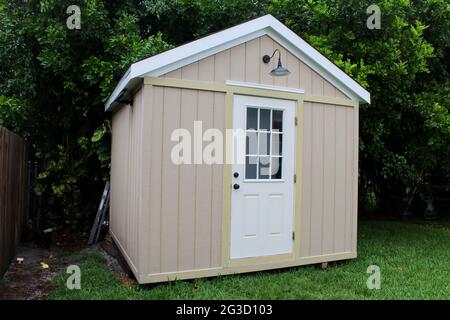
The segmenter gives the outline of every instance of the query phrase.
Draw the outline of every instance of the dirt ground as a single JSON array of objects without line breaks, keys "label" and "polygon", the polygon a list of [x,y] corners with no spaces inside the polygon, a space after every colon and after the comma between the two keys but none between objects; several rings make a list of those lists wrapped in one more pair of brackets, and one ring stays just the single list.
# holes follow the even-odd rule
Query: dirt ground
[{"label": "dirt ground", "polygon": [[[107,239],[99,244],[91,246],[79,247],[70,247],[58,245],[53,245],[46,249],[31,243],[22,244],[18,249],[16,254],[8,270],[0,281],[0,300],[45,300],[52,289],[52,280],[60,271],[65,269],[68,265],[76,263],[74,259],[74,254],[81,252],[93,252],[98,253],[106,258],[108,268],[118,273],[123,277],[125,273],[123,268],[117,259],[117,252],[109,239]],[[16,260],[18,258],[23,258],[23,263],[19,264]],[[42,263],[48,265],[48,268],[43,267]]]},{"label": "dirt ground", "polygon": [[[44,249],[38,247],[32,244],[25,244],[18,248],[17,253],[4,277],[0,282],[0,300],[37,300],[46,299],[48,293],[51,288],[51,281],[64,263],[64,259],[61,252],[58,248]],[[24,259],[22,264],[18,264],[15,259],[19,257]],[[41,263],[46,263],[49,268],[43,268]]]}]

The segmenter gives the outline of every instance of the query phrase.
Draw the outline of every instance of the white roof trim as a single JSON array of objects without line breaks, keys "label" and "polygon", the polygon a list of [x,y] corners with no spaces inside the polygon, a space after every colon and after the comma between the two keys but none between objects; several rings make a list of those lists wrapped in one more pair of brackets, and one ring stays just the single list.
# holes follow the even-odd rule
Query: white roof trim
[{"label": "white roof trim", "polygon": [[105,110],[109,110],[121,92],[135,84],[137,79],[147,76],[157,77],[174,70],[217,53],[264,35],[268,35],[298,58],[352,99],[370,103],[370,93],[297,35],[274,17],[270,15],[264,16],[213,34],[200,39],[132,64],[128,70],[119,82],[105,104]]},{"label": "white roof trim", "polygon": [[234,86],[252,88],[263,89],[275,91],[293,93],[299,94],[303,94],[306,92],[302,89],[295,88],[289,87],[285,87],[270,85],[257,83],[249,82],[245,82],[229,80],[225,80],[225,84]]}]

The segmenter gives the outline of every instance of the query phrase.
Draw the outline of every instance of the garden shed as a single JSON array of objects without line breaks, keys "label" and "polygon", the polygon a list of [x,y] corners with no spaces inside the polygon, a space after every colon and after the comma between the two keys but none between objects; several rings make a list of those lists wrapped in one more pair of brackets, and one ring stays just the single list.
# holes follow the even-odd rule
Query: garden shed
[{"label": "garden shed", "polygon": [[110,233],[140,284],[265,270],[355,258],[357,251],[358,146],[358,103],[370,103],[370,94],[325,57],[271,15],[266,15],[132,64],[106,102],[106,110],[112,112]]}]

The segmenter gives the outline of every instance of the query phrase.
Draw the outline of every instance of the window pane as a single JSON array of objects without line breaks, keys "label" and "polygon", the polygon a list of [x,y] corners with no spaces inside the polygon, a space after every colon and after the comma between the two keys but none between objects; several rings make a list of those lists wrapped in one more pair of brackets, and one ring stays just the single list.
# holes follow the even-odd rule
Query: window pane
[{"label": "window pane", "polygon": [[247,129],[250,129],[257,130],[257,121],[258,109],[256,108],[247,107]]},{"label": "window pane", "polygon": [[269,155],[270,151],[270,133],[259,133],[259,155]]},{"label": "window pane", "polygon": [[283,134],[273,133],[272,134],[272,155],[282,155],[282,142]]},{"label": "window pane", "polygon": [[283,111],[275,110],[273,110],[273,116],[272,125],[272,129],[276,131],[282,131],[282,127]]},{"label": "window pane", "polygon": [[269,179],[270,173],[270,157],[259,157],[259,171],[258,178],[261,179]]},{"label": "window pane", "polygon": [[253,155],[257,154],[258,136],[259,135],[255,132],[247,132],[246,137],[246,154],[253,154]]},{"label": "window pane", "polygon": [[245,174],[245,178],[248,179],[256,179],[257,177],[257,157],[252,157],[246,156]]},{"label": "window pane", "polygon": [[271,179],[282,179],[282,158],[280,157],[272,157],[271,160],[272,161],[271,166]]},{"label": "window pane", "polygon": [[270,130],[270,116],[271,110],[269,109],[260,109],[260,130]]}]

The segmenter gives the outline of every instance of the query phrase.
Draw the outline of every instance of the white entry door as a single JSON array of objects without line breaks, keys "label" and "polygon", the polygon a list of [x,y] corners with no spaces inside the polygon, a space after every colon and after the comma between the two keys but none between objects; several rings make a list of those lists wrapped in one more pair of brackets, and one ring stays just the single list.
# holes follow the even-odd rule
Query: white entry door
[{"label": "white entry door", "polygon": [[[230,259],[266,256],[291,253],[293,249],[294,191],[295,135],[295,101],[250,96],[234,95],[233,126],[235,133],[233,140],[234,162],[232,166],[232,194]],[[236,131],[240,131],[245,136],[244,142],[238,143]],[[238,153],[241,148],[240,163],[236,163]]]}]

